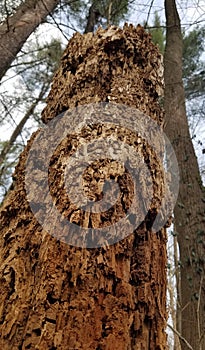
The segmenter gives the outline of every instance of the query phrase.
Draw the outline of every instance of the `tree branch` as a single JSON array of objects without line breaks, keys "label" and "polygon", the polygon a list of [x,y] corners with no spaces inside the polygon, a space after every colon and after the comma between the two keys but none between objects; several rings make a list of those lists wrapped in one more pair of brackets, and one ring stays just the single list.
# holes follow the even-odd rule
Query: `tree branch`
[{"label": "tree branch", "polygon": [[187,346],[190,350],[194,350],[193,348],[181,334],[173,327],[169,324],[166,325],[182,340]]},{"label": "tree branch", "polygon": [[32,32],[37,28],[39,24],[43,22],[47,15],[51,13],[59,3],[59,0],[26,0],[18,7],[14,15],[6,19],[0,27],[0,80],[8,69],[25,42]]},{"label": "tree branch", "polygon": [[[13,132],[9,140],[6,144],[2,150],[0,154],[0,162],[2,165],[4,161],[6,156],[11,149],[12,146],[21,132],[24,126],[30,117],[33,113],[37,105],[42,99],[44,95],[46,90],[45,86],[43,86],[39,94],[39,95],[31,105],[20,122],[16,127]],[[0,171],[0,178],[1,178],[4,171],[4,167],[2,167]]]}]

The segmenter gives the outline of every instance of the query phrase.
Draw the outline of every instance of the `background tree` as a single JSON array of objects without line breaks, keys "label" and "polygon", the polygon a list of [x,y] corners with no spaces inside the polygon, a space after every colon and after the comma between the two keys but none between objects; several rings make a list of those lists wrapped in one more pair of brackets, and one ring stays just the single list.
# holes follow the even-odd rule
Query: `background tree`
[{"label": "background tree", "polygon": [[0,48],[1,46],[0,55],[0,79],[1,79],[18,53],[29,36],[46,17],[50,13],[53,11],[58,4],[59,1],[55,0],[47,0],[41,1],[32,0],[27,0],[20,5],[11,16],[6,17],[5,21],[1,24],[0,29]]},{"label": "background tree", "polygon": [[[200,58],[203,51],[203,28],[196,26],[193,30],[186,32],[182,29],[183,43],[183,79],[185,90],[185,95],[189,102],[187,105],[187,112],[189,119],[194,120],[194,127],[191,126],[191,136],[201,143],[201,150],[203,150],[203,144],[200,138],[195,137],[196,132],[195,129],[197,124],[196,120],[200,120],[201,116],[204,115],[203,104],[203,98],[204,67]],[[56,7],[54,12],[50,13],[46,20],[58,29],[61,34],[63,39],[69,37],[70,32],[80,27],[82,33],[85,29],[85,26],[89,18],[89,10],[94,2],[75,1],[69,2],[69,7],[63,1]],[[32,99],[28,101],[27,106],[23,105],[26,98],[19,98],[20,94],[12,94],[4,91],[1,95],[1,116],[4,120],[4,124],[8,119],[15,136],[15,130],[18,126],[15,122],[17,114],[17,110],[21,109],[23,113],[21,117],[26,114],[26,109],[32,107]],[[17,141],[13,144],[13,148],[7,156],[7,163],[3,165],[3,171],[1,183],[2,187],[5,187],[4,193],[6,193],[9,185],[8,177],[11,173],[19,152],[23,144],[22,139],[25,140],[31,132],[29,123],[27,124]],[[101,7],[94,26],[94,31],[100,23],[104,26],[112,21],[109,16],[111,12],[120,9],[120,6],[114,6],[112,1],[104,1],[99,3]],[[8,22],[8,16],[12,15],[18,8],[22,1],[15,2],[1,1],[0,4],[2,11],[4,23]],[[151,1],[146,5],[136,2],[134,6],[139,9],[138,14],[144,12],[146,17],[150,18],[151,10],[155,1]],[[27,59],[24,68],[21,64],[17,70],[15,67],[15,61],[11,71],[15,74],[20,74],[22,80],[27,67],[29,67]],[[40,107],[36,106],[35,112],[31,116],[35,119],[39,120],[40,109],[42,108],[42,101],[40,101]],[[34,102],[40,92],[39,88],[33,86],[33,91],[38,92],[33,97]],[[160,35],[158,25],[155,21],[157,32],[156,38],[159,34],[162,43],[163,31]],[[1,150],[5,149],[6,145],[10,142],[3,140],[1,146]],[[29,50],[22,48],[19,53],[19,57]],[[192,3],[182,3],[178,3],[178,7],[187,6]],[[128,8],[130,12],[132,1],[128,1]],[[188,163],[184,162],[183,167],[188,166],[188,171],[190,171]],[[177,230],[172,233],[176,240],[177,234]],[[10,70],[5,80],[10,78],[11,74]],[[155,36],[155,31],[153,31],[153,39],[156,43]],[[191,204],[188,203],[190,209],[192,212]],[[46,92],[42,100],[45,100]],[[204,240],[199,237],[198,241]],[[200,6],[200,2],[198,2],[198,7]],[[32,56],[31,58],[31,66],[32,64]],[[179,261],[180,266],[182,261]],[[125,1],[125,8],[127,6]],[[36,64],[36,71],[38,69]]]},{"label": "background tree", "polygon": [[[13,96],[12,101],[10,104],[11,96],[3,93],[1,97],[2,107],[2,117],[13,123],[13,117],[11,120],[10,115],[18,114],[20,111],[20,116],[15,118],[15,126],[9,140],[1,142],[0,161],[0,183],[2,187],[1,196],[4,197],[11,183],[11,176],[17,161],[19,155],[25,146],[25,130],[29,136],[35,125],[39,125],[40,121],[40,105],[42,107],[49,90],[53,75],[57,68],[62,54],[62,48],[60,42],[54,39],[49,43],[51,44],[39,45],[38,42],[32,47],[32,57],[25,55],[19,56],[15,61],[11,68],[21,81],[18,88],[17,101]],[[32,119],[30,126],[31,130],[30,130],[25,127],[29,120]],[[28,46],[31,50],[31,45]]]},{"label": "background tree", "polygon": [[[199,123],[203,125],[203,98],[204,94],[203,85],[203,75],[204,61],[202,55],[204,47],[204,27],[197,27],[186,33],[182,32],[183,47],[182,58],[182,73],[185,92],[187,111],[187,117],[191,135],[191,139],[195,140],[196,136],[196,129]],[[169,278],[170,283],[172,283],[169,289],[170,293],[170,302],[172,302],[172,308],[176,305],[180,306],[179,309],[181,309],[181,298],[180,275],[180,266],[183,274],[183,266],[178,256],[177,243],[177,231],[171,231],[171,235],[173,238],[171,252],[169,250],[170,260],[174,250],[174,257],[171,263]],[[149,29],[152,35],[153,41],[161,47],[161,52],[164,52],[165,39],[164,35],[165,33],[164,28],[157,14],[155,13],[154,23]],[[179,331],[181,328],[181,321],[182,323],[180,312],[177,313],[177,317],[175,322],[175,316],[172,310],[172,315],[173,323],[179,325],[176,327]],[[173,289],[177,288],[177,298],[175,298],[173,303]],[[200,140],[200,136],[198,136],[198,143],[203,149],[203,144]],[[200,166],[203,167],[203,161],[200,159]],[[178,343],[175,333],[175,344]],[[177,344],[174,348],[178,349]],[[185,163],[182,167],[186,167]],[[201,174],[203,174],[203,168],[202,169]],[[178,152],[181,152],[180,148]],[[175,218],[176,221],[179,218]],[[172,277],[170,279],[170,273]]]},{"label": "background tree", "polygon": [[[180,184],[178,201],[174,211],[174,225],[178,240],[180,252],[181,280],[180,310],[178,307],[179,332],[194,349],[203,349],[205,345],[204,328],[205,330],[204,317],[205,302],[204,257],[204,247],[203,238],[205,234],[204,227],[204,215],[205,211],[204,196],[204,190],[201,180],[197,161],[191,139],[186,115],[185,100],[185,96],[183,84],[183,70],[182,65],[183,43],[179,16],[177,10],[175,0],[165,0],[165,7],[167,24],[166,36],[165,63],[165,102],[166,124],[165,131],[172,143],[178,160],[180,171]],[[187,349],[187,345],[182,341],[181,343],[182,349]]]}]

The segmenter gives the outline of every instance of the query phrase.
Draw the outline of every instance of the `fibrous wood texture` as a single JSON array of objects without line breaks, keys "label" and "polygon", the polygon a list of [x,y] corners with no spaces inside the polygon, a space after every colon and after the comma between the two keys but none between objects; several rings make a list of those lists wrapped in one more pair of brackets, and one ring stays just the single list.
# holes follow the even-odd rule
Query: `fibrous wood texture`
[{"label": "fibrous wood texture", "polygon": [[[0,265],[1,291],[0,326],[2,349],[28,349],[103,350],[124,349],[147,350],[166,349],[165,321],[166,317],[166,233],[164,228],[153,234],[151,229],[152,223],[160,206],[163,189],[163,171],[152,150],[131,131],[104,127],[99,120],[98,124],[86,127],[77,134],[67,137],[56,149],[50,163],[49,175],[50,189],[54,200],[59,209],[69,220],[85,227],[94,227],[110,224],[125,213],[133,197],[133,189],[132,182],[125,166],[106,158],[97,160],[87,170],[84,177],[89,196],[99,200],[98,176],[101,169],[120,184],[120,200],[112,212],[91,214],[89,219],[69,201],[62,186],[62,174],[65,163],[72,149],[77,147],[83,139],[88,141],[99,135],[105,137],[114,134],[137,148],[146,161],[152,174],[153,188],[152,199],[148,214],[134,233],[114,244],[92,249],[71,246],[44,231],[33,215],[28,202],[25,189],[25,164],[30,147],[37,134],[33,135],[20,159],[14,175],[14,184],[1,209]],[[62,59],[61,65],[54,78],[53,84],[42,117],[45,123],[54,118],[66,110],[81,105],[104,101],[118,103],[139,109],[161,124],[163,120],[163,114],[159,107],[158,96],[162,88],[161,73],[161,58],[150,37],[140,26],[136,27],[126,25],[123,29],[111,27],[106,30],[99,29],[96,34],[75,35],[70,41]],[[140,183],[145,181],[142,173],[139,178]],[[144,189],[143,196],[148,197],[149,193]],[[140,200],[140,196],[137,192],[134,196]]]}]

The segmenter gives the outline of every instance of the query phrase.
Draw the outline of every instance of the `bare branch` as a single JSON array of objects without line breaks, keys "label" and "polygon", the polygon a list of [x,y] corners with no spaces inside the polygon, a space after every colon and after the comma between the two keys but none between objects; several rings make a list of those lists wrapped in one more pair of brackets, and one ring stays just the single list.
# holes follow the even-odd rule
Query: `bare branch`
[{"label": "bare branch", "polygon": [[169,324],[166,325],[182,340],[187,346],[190,350],[194,350],[193,348],[181,334],[173,327]]},{"label": "bare branch", "polygon": [[[36,99],[31,105],[18,125],[17,125],[12,134],[9,141],[7,142],[5,146],[2,150],[0,154],[0,163],[3,163],[5,159],[6,156],[11,149],[12,146],[21,132],[25,124],[30,117],[33,113],[37,105],[42,99],[45,93],[46,89],[49,85],[50,84],[47,85],[42,87],[38,97]],[[2,168],[0,172],[0,177],[1,177],[3,172]]]},{"label": "bare branch", "polygon": [[151,1],[151,2],[147,16],[147,18],[144,26],[147,30],[147,26],[149,19],[153,4],[154,4],[154,0]]}]

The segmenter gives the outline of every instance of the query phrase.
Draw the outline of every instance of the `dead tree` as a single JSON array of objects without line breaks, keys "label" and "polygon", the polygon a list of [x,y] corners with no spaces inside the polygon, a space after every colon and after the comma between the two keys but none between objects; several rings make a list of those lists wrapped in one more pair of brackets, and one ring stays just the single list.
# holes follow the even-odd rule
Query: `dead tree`
[{"label": "dead tree", "polygon": [[[144,220],[130,235],[115,243],[91,248],[67,245],[61,238],[72,233],[58,232],[59,237],[53,237],[45,231],[31,210],[25,187],[25,166],[29,152],[39,132],[34,134],[21,155],[13,177],[14,181],[12,188],[4,201],[0,216],[1,231],[0,246],[1,303],[0,316],[1,348],[5,350],[13,349],[107,349],[143,349],[147,350],[166,349],[166,231],[164,227],[155,234],[152,230],[152,225],[161,204],[163,189],[163,173],[161,164],[157,159],[152,148],[132,130],[119,127],[104,127],[99,117],[98,123],[86,126],[64,139],[55,150],[49,164],[49,186],[54,203],[67,220],[85,228],[107,227],[126,215],[133,200],[141,201],[142,192],[145,199],[151,197],[151,202]],[[42,114],[43,121],[48,124],[51,120],[58,124],[61,119],[60,114],[75,107],[100,102],[109,102],[140,110],[160,125],[163,121],[163,115],[158,102],[158,92],[162,88],[161,73],[161,57],[148,35],[141,26],[136,27],[125,25],[123,29],[111,27],[107,30],[99,29],[94,36],[91,32],[85,35],[75,34],[64,53],[60,67],[55,76],[51,90],[47,100],[47,105]],[[63,174],[66,163],[72,152],[81,144],[98,137],[104,138],[112,136],[129,143],[143,157],[152,177],[153,194],[146,191],[146,178],[143,173],[139,173],[139,182],[142,186],[133,196],[133,185],[126,167],[111,159],[99,159],[86,169],[84,179],[90,185],[89,194],[98,199],[97,182],[102,172],[120,185],[120,195],[113,207],[106,212],[92,213],[88,215],[71,202],[63,185]],[[44,146],[49,149],[52,145],[46,139]],[[38,170],[41,166],[41,159],[37,159]],[[35,183],[31,184],[31,191],[35,191]],[[42,192],[42,198],[48,195]]]}]

